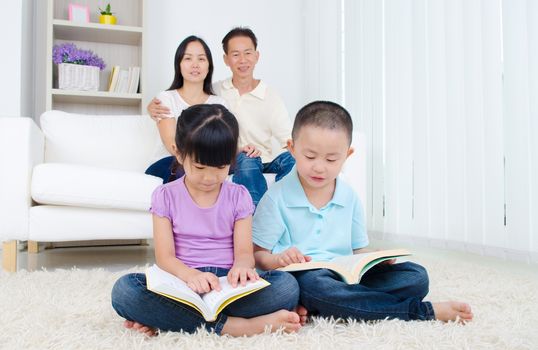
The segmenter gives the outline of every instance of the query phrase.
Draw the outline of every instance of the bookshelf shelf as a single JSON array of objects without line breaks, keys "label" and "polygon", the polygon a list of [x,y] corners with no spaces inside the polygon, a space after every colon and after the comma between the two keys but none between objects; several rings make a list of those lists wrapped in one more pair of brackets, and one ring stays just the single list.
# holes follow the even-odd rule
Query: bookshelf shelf
[{"label": "bookshelf shelf", "polygon": [[53,24],[54,38],[69,41],[84,41],[102,43],[122,44],[131,45],[139,45],[142,39],[143,27],[138,27],[115,25],[108,25],[97,23],[76,23],[66,20],[62,20],[54,19]]},{"label": "bookshelf shelf", "polygon": [[140,104],[143,95],[139,93],[135,94],[121,93],[116,93],[104,91],[74,91],[68,90],[52,89],[53,101],[56,102],[75,103],[94,104],[103,104],[131,106]]}]

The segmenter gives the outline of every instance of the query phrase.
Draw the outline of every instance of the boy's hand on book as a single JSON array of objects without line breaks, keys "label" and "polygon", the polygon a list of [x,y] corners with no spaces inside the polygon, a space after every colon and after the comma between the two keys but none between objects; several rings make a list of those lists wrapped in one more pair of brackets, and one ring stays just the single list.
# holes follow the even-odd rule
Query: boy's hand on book
[{"label": "boy's hand on book", "polygon": [[227,280],[234,288],[238,286],[238,282],[243,286],[245,286],[248,280],[255,281],[259,279],[259,276],[255,269],[251,267],[247,267],[237,266],[234,265],[230,270],[227,275]]},{"label": "boy's hand on book", "polygon": [[380,263],[381,264],[390,265],[395,264],[397,259],[393,258],[395,259],[392,259],[386,260]]},{"label": "boy's hand on book", "polygon": [[275,255],[276,260],[279,267],[284,267],[294,263],[302,263],[311,261],[311,257],[304,255],[295,247],[292,247],[280,253]]},{"label": "boy's hand on book", "polygon": [[189,287],[195,292],[199,294],[210,292],[212,290],[220,291],[221,289],[218,277],[214,274],[209,272],[200,272],[188,278],[186,282]]}]

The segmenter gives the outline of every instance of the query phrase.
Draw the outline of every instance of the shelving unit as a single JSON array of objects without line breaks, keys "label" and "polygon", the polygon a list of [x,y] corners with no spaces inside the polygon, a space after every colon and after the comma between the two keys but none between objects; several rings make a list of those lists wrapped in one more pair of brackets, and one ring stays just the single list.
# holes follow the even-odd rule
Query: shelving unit
[{"label": "shelving unit", "polygon": [[[144,0],[117,0],[103,1],[81,0],[41,0],[36,3],[37,27],[37,50],[39,59],[36,65],[36,115],[48,110],[55,109],[71,112],[94,114],[141,114],[144,109],[145,74],[144,63]],[[52,46],[65,42],[74,43],[78,48],[91,50],[104,60],[106,67],[100,74],[99,91],[81,91],[59,90],[57,83],[57,67],[52,61]],[[115,64],[125,68],[132,66],[141,67],[139,92],[132,94],[107,92],[110,73]],[[68,8],[70,3],[88,6],[90,10],[90,23],[73,22],[68,20]],[[100,24],[98,8],[105,8],[109,2],[118,21],[116,25]]]}]

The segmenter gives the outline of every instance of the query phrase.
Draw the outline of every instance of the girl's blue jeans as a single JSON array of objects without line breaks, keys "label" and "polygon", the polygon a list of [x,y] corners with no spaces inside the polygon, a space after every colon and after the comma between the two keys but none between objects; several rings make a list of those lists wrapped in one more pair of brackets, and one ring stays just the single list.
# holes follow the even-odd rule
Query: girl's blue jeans
[{"label": "girl's blue jeans", "polygon": [[[192,333],[201,326],[220,335],[228,316],[250,318],[267,314],[284,309],[292,311],[297,305],[299,298],[299,288],[296,280],[290,273],[279,271],[262,272],[260,276],[272,284],[268,287],[240,299],[227,306],[214,322],[206,322],[199,312],[186,305],[147,290],[145,274],[135,273],[124,275],[116,282],[112,290],[112,305],[116,312],[123,318],[165,331],[181,331]],[[200,271],[213,273],[219,277],[228,275],[228,269],[213,267],[202,267]]]},{"label": "girl's blue jeans", "polygon": [[375,266],[364,275],[359,284],[346,284],[334,273],[326,269],[311,270],[293,273],[300,285],[300,303],[306,307],[310,314],[336,318],[364,320],[396,319],[407,320],[430,320],[435,318],[431,303],[422,301],[428,292],[429,279],[426,271],[422,266],[409,262],[390,265],[383,264]]},{"label": "girl's blue jeans", "polygon": [[290,153],[286,151],[277,156],[272,162],[264,163],[263,164],[260,157],[249,158],[244,152],[239,153],[236,158],[236,161],[231,171],[234,175],[232,181],[245,186],[249,192],[255,205],[257,205],[263,195],[267,190],[267,183],[263,175],[265,173],[275,173],[276,175],[275,181],[279,181],[283,177],[292,169],[295,164],[295,160]]}]

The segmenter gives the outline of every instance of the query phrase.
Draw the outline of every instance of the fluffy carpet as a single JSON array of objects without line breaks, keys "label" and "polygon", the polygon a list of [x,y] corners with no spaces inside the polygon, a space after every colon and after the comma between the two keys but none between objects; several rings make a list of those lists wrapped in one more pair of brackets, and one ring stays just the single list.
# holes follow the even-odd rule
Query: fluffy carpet
[{"label": "fluffy carpet", "polygon": [[[436,322],[406,322],[395,320],[388,320],[371,323],[338,320],[314,319],[296,334],[264,334],[253,337],[233,338],[225,336],[220,337],[202,330],[195,334],[165,333],[150,339],[122,327],[122,321],[110,306],[110,290],[115,280],[127,271],[111,273],[102,269],[86,270],[65,270],[29,272],[21,271],[16,274],[0,273],[0,349],[36,348],[45,349],[220,349],[352,349],[538,349],[538,280],[528,275],[516,274],[490,267],[458,262],[436,261],[414,258],[428,268],[431,280],[429,300],[443,300],[454,299],[468,301],[472,306],[475,316],[474,321],[466,325]],[[134,268],[129,271],[141,271],[143,268]]]}]

